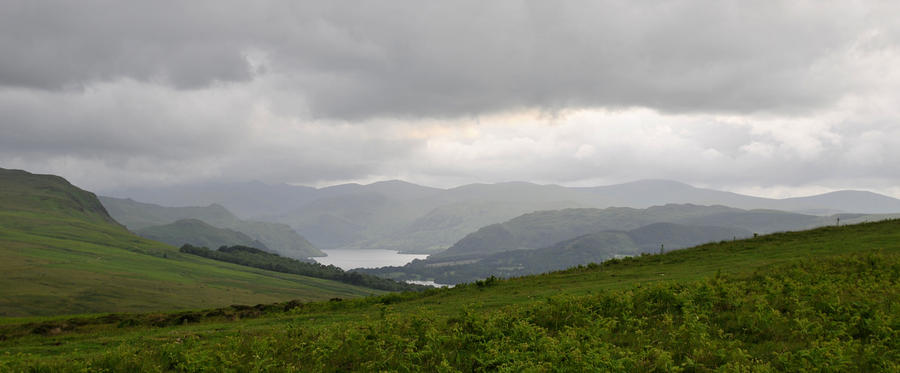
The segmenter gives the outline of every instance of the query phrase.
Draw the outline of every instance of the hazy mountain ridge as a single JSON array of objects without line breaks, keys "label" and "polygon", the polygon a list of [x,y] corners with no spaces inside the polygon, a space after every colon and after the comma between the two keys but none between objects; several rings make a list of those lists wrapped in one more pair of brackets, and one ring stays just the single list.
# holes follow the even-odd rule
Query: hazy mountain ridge
[{"label": "hazy mountain ridge", "polygon": [[[602,209],[585,208],[542,211],[525,214],[500,224],[490,225],[468,235],[445,251],[429,256],[428,261],[449,260],[453,258],[472,258],[517,249],[536,249],[578,236],[595,232],[632,230],[655,223],[676,223],[682,225],[738,229],[743,232],[763,234],[779,231],[800,230],[836,223],[836,217],[825,217],[770,210],[744,210],[721,206],[706,206],[669,204],[664,206],[655,206],[643,209],[613,207]],[[846,217],[859,215],[842,215]]]},{"label": "hazy mountain ridge", "polygon": [[[490,250],[482,254],[472,253],[445,258],[429,258],[425,260],[418,260],[401,267],[390,267],[358,270],[365,272],[397,279],[416,280],[429,280],[444,284],[453,284],[478,280],[491,276],[511,277],[542,273],[590,263],[598,263],[615,257],[630,256],[646,253],[658,253],[664,244],[666,252],[709,242],[745,238],[752,235],[749,231],[737,228],[690,226],[671,223],[655,223],[627,231],[617,230],[601,231],[585,234],[536,249],[513,248],[502,251]],[[515,239],[503,225],[495,224],[484,228],[484,234],[492,234],[499,238],[493,242],[500,245]]]},{"label": "hazy mountain ridge", "polygon": [[201,220],[209,224],[221,227],[236,225],[240,220],[223,206],[219,204],[211,204],[207,206],[196,206],[168,207],[147,203],[139,202],[132,199],[122,199],[100,196],[100,200],[111,216],[131,230],[138,230],[150,227],[168,224],[181,219],[194,219]]},{"label": "hazy mountain ridge", "polygon": [[[411,280],[432,280],[441,283],[453,283],[469,281],[490,276],[518,276],[602,261],[617,256],[678,249],[711,241],[730,240],[779,231],[800,230],[837,223],[837,216],[824,217],[770,210],[744,210],[722,206],[708,206],[670,204],[642,209],[615,207],[602,209],[580,208],[532,212],[501,223],[488,225],[468,235],[446,250],[401,267],[387,267],[369,271],[376,274]],[[843,219],[862,217],[854,214],[842,214]]]},{"label": "hazy mountain ridge", "polygon": [[215,249],[224,246],[242,245],[257,248],[263,250],[270,250],[265,244],[250,237],[240,232],[228,229],[215,227],[197,219],[181,219],[169,224],[146,227],[135,231],[139,236],[166,243],[176,247],[186,244],[207,247]]},{"label": "hazy mountain ridge", "polygon": [[604,231],[622,231],[635,229],[652,223],[677,221],[681,219],[689,220],[696,217],[730,212],[739,210],[721,206],[667,205],[640,209],[621,207],[615,207],[603,209],[585,208],[539,211],[525,214],[500,224],[490,225],[468,235],[445,251],[430,256],[429,260],[434,261],[456,257],[482,256],[499,252],[517,249],[535,249],[548,246],[564,240],[590,233]]},{"label": "hazy mountain ridge", "polygon": [[500,221],[504,221],[528,212],[539,210],[573,207],[578,204],[563,201],[553,202],[519,202],[485,201],[464,201],[440,206],[433,209],[423,216],[414,220],[401,229],[382,238],[372,238],[346,247],[351,248],[393,249],[405,252],[430,254],[443,251],[468,234],[484,226]]},{"label": "hazy mountain ridge", "polygon": [[527,212],[577,207],[593,208],[620,207],[644,208],[673,203],[679,204],[720,205],[743,209],[771,209],[832,214],[838,211],[870,214],[900,212],[900,200],[869,192],[842,191],[807,197],[778,199],[747,196],[735,193],[693,187],[687,184],[665,180],[648,180],[598,187],[568,187],[517,182],[490,184],[473,184],[447,189],[432,188],[401,181],[393,180],[364,185],[346,184],[318,189],[284,184],[268,185],[259,182],[145,189],[120,190],[113,194],[151,201],[165,205],[218,203],[244,217],[287,224],[318,246],[325,248],[369,248],[394,249],[410,252],[433,253],[449,247],[480,227],[504,221]]},{"label": "hazy mountain ridge", "polygon": [[[151,227],[166,226],[183,219],[196,219],[219,229],[229,229],[243,234],[250,238],[249,242],[241,239],[228,241],[211,247],[217,247],[221,245],[247,245],[254,240],[262,243],[263,247],[287,257],[302,259],[309,257],[325,255],[287,225],[271,222],[245,221],[238,218],[222,205],[214,204],[203,207],[196,206],[168,207],[126,199],[107,197],[99,197],[101,201],[115,219],[133,231],[142,232]],[[196,234],[236,238],[232,235],[224,234],[216,235],[199,225],[182,225],[178,227],[169,227],[153,230],[154,237],[165,242],[174,242],[175,239],[185,240],[184,231],[192,226],[202,229]],[[172,233],[172,236],[166,237],[166,232]],[[174,244],[178,246],[189,241]]]}]

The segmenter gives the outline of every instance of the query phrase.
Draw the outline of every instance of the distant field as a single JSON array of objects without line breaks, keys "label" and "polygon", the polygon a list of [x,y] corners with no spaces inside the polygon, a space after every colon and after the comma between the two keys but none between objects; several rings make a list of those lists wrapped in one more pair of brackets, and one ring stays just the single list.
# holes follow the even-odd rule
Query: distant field
[{"label": "distant field", "polygon": [[[900,368],[900,229],[900,220],[769,235],[752,239],[711,244],[664,254],[632,258],[542,275],[505,280],[487,280],[455,288],[322,303],[281,305],[242,314],[240,309],[198,311],[190,315],[128,315],[3,321],[0,366],[13,370],[42,366],[49,369],[171,370],[196,371],[223,366],[250,371],[428,370],[432,371],[586,369],[641,371],[671,371],[748,370],[752,367],[779,370],[892,370]],[[179,325],[158,320],[187,320]]]}]

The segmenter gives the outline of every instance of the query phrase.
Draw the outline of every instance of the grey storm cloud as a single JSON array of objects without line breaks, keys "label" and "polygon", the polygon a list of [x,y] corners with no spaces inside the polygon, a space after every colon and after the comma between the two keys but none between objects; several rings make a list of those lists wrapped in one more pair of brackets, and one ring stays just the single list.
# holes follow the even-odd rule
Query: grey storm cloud
[{"label": "grey storm cloud", "polygon": [[0,166],[63,174],[88,187],[173,184],[208,180],[312,183],[401,178],[447,186],[451,182],[521,180],[567,183],[612,182],[659,177],[719,186],[852,186],[858,182],[899,195],[900,168],[894,164],[900,155],[900,70],[900,2],[892,1],[452,1],[128,1],[52,1],[0,0]]},{"label": "grey storm cloud", "polygon": [[[312,116],[358,120],[373,117],[451,117],[532,107],[551,110],[573,107],[647,107],[670,112],[800,112],[832,104],[847,92],[866,88],[846,71],[847,58],[868,48],[896,47],[896,28],[890,2],[873,2],[864,7],[854,3],[710,1],[489,1],[298,2],[166,1],[143,2],[98,1],[60,2],[7,1],[0,16],[0,85],[48,90],[77,89],[99,82],[126,78],[189,89],[224,83],[249,81],[267,73],[283,77],[284,88],[302,96]],[[866,44],[873,34],[880,35],[878,41]]]}]

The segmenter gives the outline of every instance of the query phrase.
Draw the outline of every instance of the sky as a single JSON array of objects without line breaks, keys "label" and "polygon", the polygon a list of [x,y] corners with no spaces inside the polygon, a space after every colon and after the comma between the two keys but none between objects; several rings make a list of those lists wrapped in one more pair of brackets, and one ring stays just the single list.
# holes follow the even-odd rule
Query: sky
[{"label": "sky", "polygon": [[99,191],[130,187],[253,180],[315,186],[394,179],[441,187],[478,182],[526,181],[576,186],[604,185],[641,179],[672,179],[695,185],[771,197],[798,196],[840,189],[871,190],[900,198],[900,18],[900,1],[318,1],[56,1],[0,0],[0,166],[61,175],[83,188]]}]

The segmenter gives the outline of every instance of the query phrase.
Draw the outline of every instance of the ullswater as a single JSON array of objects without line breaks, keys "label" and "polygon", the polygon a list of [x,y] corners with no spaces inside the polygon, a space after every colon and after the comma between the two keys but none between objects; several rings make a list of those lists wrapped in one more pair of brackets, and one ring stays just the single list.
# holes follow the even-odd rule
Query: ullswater
[{"label": "ullswater", "polygon": [[428,256],[424,254],[402,254],[394,250],[368,249],[333,249],[329,250],[322,250],[328,256],[314,258],[317,262],[327,265],[333,265],[344,270],[348,270],[358,268],[375,268],[387,266],[402,266],[416,259],[424,259]]}]

